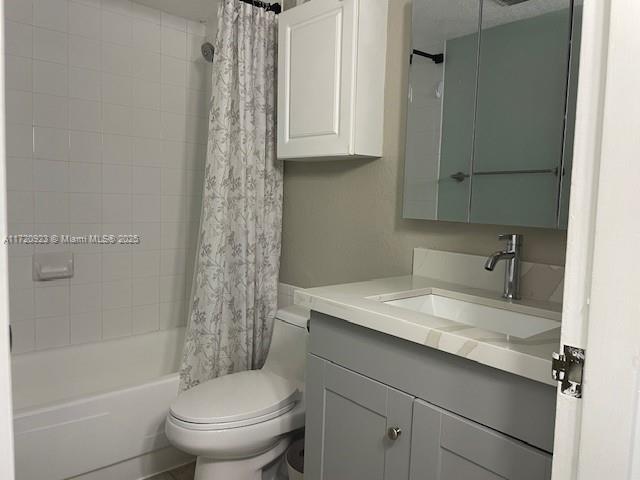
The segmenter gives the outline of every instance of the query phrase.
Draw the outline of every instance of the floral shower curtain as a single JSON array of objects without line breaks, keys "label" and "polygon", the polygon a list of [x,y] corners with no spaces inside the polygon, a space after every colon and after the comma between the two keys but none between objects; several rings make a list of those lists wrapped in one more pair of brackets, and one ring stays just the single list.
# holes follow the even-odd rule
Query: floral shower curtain
[{"label": "floral shower curtain", "polygon": [[202,215],[191,304],[181,371],[181,391],[212,378],[234,372],[261,367],[268,351],[277,304],[277,287],[281,246],[282,198],[283,166],[276,158],[275,86],[277,29],[275,13],[235,0],[222,0],[218,12],[218,31],[215,47],[207,161],[205,172]]}]

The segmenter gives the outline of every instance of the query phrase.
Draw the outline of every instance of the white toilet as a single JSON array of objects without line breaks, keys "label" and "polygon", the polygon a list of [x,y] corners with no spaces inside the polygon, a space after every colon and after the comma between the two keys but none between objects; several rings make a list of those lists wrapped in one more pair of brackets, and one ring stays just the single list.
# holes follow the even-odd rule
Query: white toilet
[{"label": "white toilet", "polygon": [[166,435],[172,444],[178,449],[197,456],[195,480],[272,480],[276,478],[275,465],[290,444],[292,432],[304,426],[305,411],[303,398],[305,357],[307,352],[307,323],[310,311],[296,306],[290,306],[277,312],[270,349],[265,365],[261,370],[239,372],[207,381],[179,395],[172,405],[165,426]]}]

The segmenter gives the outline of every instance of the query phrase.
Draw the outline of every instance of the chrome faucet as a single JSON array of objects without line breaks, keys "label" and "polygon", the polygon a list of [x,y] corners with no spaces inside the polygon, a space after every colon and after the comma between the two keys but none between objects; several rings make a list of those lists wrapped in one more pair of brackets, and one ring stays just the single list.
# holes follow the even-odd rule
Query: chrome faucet
[{"label": "chrome faucet", "polygon": [[499,234],[498,239],[507,241],[507,246],[505,250],[497,251],[488,257],[485,263],[485,269],[489,271],[493,271],[500,260],[507,260],[505,272],[504,292],[503,297],[508,299],[515,300],[520,299],[520,261],[523,236],[519,234]]}]

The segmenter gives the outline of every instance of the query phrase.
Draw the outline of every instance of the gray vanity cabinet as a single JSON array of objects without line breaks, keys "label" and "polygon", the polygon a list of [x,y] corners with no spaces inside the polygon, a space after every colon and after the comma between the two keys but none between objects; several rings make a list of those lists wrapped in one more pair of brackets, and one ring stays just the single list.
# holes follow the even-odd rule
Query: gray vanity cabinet
[{"label": "gray vanity cabinet", "polygon": [[468,420],[454,415],[420,400],[415,400],[413,411],[410,480],[546,480],[551,478],[551,456],[539,450]]},{"label": "gray vanity cabinet", "polygon": [[305,480],[549,480],[551,471],[555,410],[555,387],[491,368],[466,359],[394,337],[316,312],[312,312],[305,389],[306,415]]},{"label": "gray vanity cabinet", "polygon": [[305,480],[409,480],[409,474],[412,410],[413,397],[380,383],[326,361],[313,355],[309,355],[307,366],[307,388],[306,392],[307,414],[305,457]]}]

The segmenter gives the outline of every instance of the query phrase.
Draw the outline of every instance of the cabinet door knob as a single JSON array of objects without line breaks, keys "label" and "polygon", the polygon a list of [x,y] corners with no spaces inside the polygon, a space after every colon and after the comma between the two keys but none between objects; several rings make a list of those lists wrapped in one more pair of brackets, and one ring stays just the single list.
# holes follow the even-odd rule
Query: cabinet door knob
[{"label": "cabinet door knob", "polygon": [[398,439],[402,432],[401,428],[396,426],[397,427],[390,427],[388,430],[387,434],[388,438],[394,441]]}]

